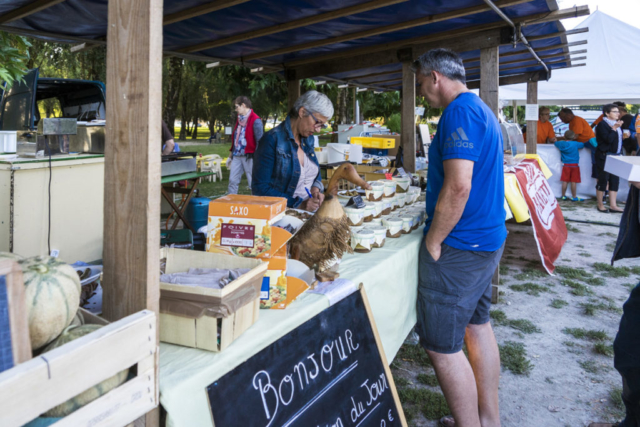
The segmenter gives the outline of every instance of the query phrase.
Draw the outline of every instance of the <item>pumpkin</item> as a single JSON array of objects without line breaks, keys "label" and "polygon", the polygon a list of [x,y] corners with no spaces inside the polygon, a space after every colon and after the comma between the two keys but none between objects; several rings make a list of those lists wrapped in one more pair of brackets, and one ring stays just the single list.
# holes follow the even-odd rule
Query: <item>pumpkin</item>
[{"label": "pumpkin", "polygon": [[25,299],[28,312],[29,331],[32,349],[36,350],[51,342],[70,324],[79,308],[79,301],[81,290],[81,285],[77,274],[72,267],[52,257],[35,257],[18,261],[22,269],[25,288]]},{"label": "pumpkin", "polygon": [[10,252],[0,252],[0,259],[7,259],[14,260],[18,261],[23,259],[23,257],[17,254]]},{"label": "pumpkin", "polygon": [[[42,415],[45,417],[64,417],[84,406],[125,382],[128,375],[129,370],[128,368],[94,386],[86,390],[65,402],[51,409]],[[78,326],[70,326],[64,330],[61,335],[44,349],[45,352],[61,346],[73,340],[81,337],[97,330],[102,327],[101,325],[89,324]]]}]

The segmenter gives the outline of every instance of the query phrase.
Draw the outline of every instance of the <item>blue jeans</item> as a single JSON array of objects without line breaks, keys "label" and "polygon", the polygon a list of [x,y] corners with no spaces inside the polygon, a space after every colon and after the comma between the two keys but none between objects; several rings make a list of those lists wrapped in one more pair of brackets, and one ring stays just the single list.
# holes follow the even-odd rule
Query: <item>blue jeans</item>
[{"label": "blue jeans", "polygon": [[614,342],[614,366],[622,376],[623,384],[622,398],[626,408],[626,418],[620,423],[620,427],[640,427],[640,421],[640,282],[632,291],[628,299],[623,306],[623,312],[618,333]]}]

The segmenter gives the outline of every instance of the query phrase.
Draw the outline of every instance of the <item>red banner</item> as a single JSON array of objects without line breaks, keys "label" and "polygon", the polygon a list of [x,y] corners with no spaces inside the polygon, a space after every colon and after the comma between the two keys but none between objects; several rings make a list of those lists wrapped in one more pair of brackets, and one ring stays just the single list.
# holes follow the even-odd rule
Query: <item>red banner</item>
[{"label": "red banner", "polygon": [[563,215],[554,194],[536,160],[526,158],[514,169],[521,190],[529,209],[535,237],[543,265],[550,275],[555,269],[554,262],[559,256],[568,235]]}]

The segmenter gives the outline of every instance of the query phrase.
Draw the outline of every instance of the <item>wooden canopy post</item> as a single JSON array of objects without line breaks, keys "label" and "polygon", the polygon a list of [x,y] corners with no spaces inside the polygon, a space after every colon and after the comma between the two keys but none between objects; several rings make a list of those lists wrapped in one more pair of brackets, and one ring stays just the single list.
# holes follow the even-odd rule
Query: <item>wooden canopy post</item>
[{"label": "wooden canopy post", "polygon": [[355,85],[353,88],[353,123],[356,124],[357,124],[359,119],[356,114],[357,110],[357,88]]},{"label": "wooden canopy post", "polygon": [[300,80],[291,80],[287,82],[288,86],[288,110],[290,111],[293,107],[296,100],[300,97],[301,93],[300,84]]},{"label": "wooden canopy post", "polygon": [[480,62],[480,97],[496,116],[498,116],[499,104],[498,98],[499,78],[499,46],[481,49]]},{"label": "wooden canopy post", "polygon": [[[526,154],[537,154],[537,120],[526,120],[527,127],[526,138]],[[527,104],[537,104],[538,100],[538,81],[528,81],[527,84]]]},{"label": "wooden canopy post", "polygon": [[[104,225],[104,248],[103,253],[104,275],[103,315],[111,322],[144,309],[153,310],[158,314],[159,307],[160,185],[162,85],[163,0],[110,0],[108,7],[106,119]],[[145,417],[145,426],[158,426],[160,412],[156,409]]]},{"label": "wooden canopy post", "polygon": [[401,120],[401,145],[403,148],[403,164],[405,171],[413,173],[416,169],[416,142],[415,119],[415,113],[416,81],[415,74],[411,68],[412,61],[402,61],[402,89]]},{"label": "wooden canopy post", "polygon": [[518,101],[514,100],[512,102],[512,113],[513,123],[518,123],[517,103],[517,102]]}]

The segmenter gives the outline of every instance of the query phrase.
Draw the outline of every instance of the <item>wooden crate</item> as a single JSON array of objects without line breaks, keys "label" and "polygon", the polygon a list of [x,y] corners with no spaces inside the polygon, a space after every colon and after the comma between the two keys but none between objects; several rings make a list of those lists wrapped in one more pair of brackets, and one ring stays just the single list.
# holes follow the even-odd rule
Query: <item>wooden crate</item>
[{"label": "wooden crate", "polygon": [[[160,341],[200,349],[217,352],[223,350],[258,320],[260,306],[260,300],[259,295],[256,299],[246,304],[225,318],[219,318],[204,316],[197,318],[191,318],[160,312]],[[224,301],[231,293],[242,287],[254,285],[258,280],[261,284],[269,263],[254,258],[248,258],[205,252],[193,251],[170,248],[162,248],[161,257],[166,259],[166,265],[165,274],[183,272],[191,268],[251,268],[249,272],[221,289],[215,289],[164,283],[160,283],[162,301],[162,291],[172,291],[220,298]],[[220,332],[220,340],[217,339]]]},{"label": "wooden crate", "polygon": [[90,426],[95,427],[122,426],[132,422],[158,405],[157,375],[155,369],[158,346],[156,338],[156,315],[152,311],[144,310],[110,324],[105,320],[84,311],[85,323],[104,324],[103,328],[43,354],[0,374],[0,400],[2,404],[1,423],[3,427],[18,427],[36,418],[43,413],[125,369],[135,366],[137,375],[111,391],[53,424],[56,427]]}]

